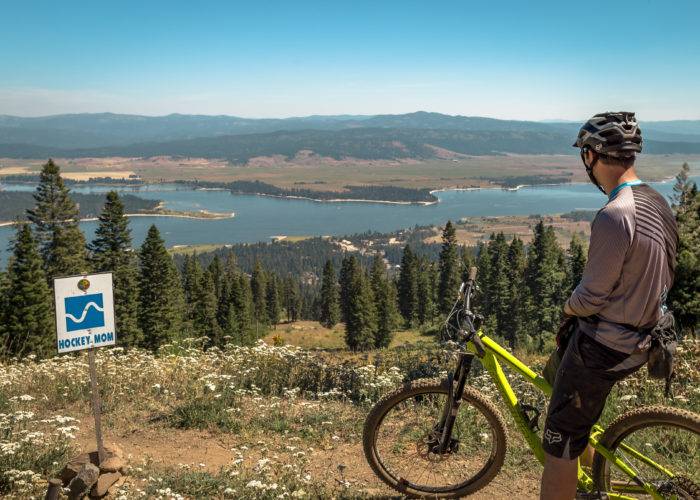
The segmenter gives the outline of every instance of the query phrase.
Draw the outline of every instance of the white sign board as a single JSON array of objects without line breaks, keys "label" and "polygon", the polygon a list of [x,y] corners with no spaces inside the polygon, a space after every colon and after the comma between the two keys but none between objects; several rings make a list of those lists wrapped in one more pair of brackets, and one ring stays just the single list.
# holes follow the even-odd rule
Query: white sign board
[{"label": "white sign board", "polygon": [[113,300],[112,273],[102,273],[98,274],[68,277],[54,279],[54,286],[58,352],[61,353],[115,344],[116,338]]}]

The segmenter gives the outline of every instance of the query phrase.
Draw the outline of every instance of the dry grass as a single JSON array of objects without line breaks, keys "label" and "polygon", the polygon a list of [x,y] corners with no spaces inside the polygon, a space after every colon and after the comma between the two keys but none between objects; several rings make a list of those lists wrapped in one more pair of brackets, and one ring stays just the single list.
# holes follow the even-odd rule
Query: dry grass
[{"label": "dry grass", "polygon": [[2,167],[0,163],[0,176],[9,175],[25,174],[30,173],[29,167],[24,166],[20,166]]},{"label": "dry grass", "polygon": [[[56,159],[64,173],[134,172],[147,181],[200,180],[212,181],[257,180],[288,188],[294,187],[327,191],[338,191],[348,184],[386,185],[416,188],[436,188],[482,186],[488,185],[484,178],[500,178],[527,175],[562,175],[573,174],[572,181],[587,182],[587,177],[577,156],[551,155],[510,155],[506,156],[478,156],[461,158],[455,161],[449,159],[392,161],[334,160],[311,157],[287,161],[279,157],[254,159],[247,165],[229,165],[226,161],[196,158],[185,159],[165,157],[141,158],[100,158]],[[686,160],[694,171],[700,170],[700,155],[642,155],[638,162],[638,171],[645,180],[659,180],[675,175]],[[42,160],[0,160],[0,167],[25,168],[34,173],[40,169]]]},{"label": "dry grass", "polygon": [[[316,321],[298,321],[290,323],[281,323],[265,337],[264,341],[271,345],[289,345],[306,349],[344,350],[346,346],[344,341],[345,327],[341,322],[330,329],[326,328]],[[419,332],[414,330],[397,331],[391,343],[390,348],[422,342],[435,342],[433,337],[423,335]]]},{"label": "dry grass", "polygon": [[232,245],[224,244],[198,244],[194,245],[177,245],[169,248],[169,252],[172,254],[188,255],[197,254],[214,251],[223,248],[229,247]]},{"label": "dry grass", "polygon": [[131,170],[91,170],[93,171],[75,172],[62,172],[62,177],[80,181],[86,181],[92,178],[106,177],[116,179],[127,179],[131,176],[135,175],[135,172]]},{"label": "dry grass", "polygon": [[[503,232],[508,241],[517,235],[526,245],[532,241],[534,228],[540,219],[526,216],[500,216],[496,217],[471,217],[458,221],[456,225],[456,235],[458,243],[473,246],[479,242],[488,240],[491,234]],[[546,224],[553,226],[559,244],[566,249],[575,234],[582,242],[587,242],[590,235],[590,223],[586,221],[572,221],[556,215],[542,217]],[[433,235],[423,240],[429,243],[442,243],[441,228],[435,228]]]}]

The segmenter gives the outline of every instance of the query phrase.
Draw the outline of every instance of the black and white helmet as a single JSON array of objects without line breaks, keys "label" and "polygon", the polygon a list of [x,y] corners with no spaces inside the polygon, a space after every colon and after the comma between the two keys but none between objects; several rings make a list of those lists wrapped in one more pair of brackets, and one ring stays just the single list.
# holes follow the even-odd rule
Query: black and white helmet
[{"label": "black and white helmet", "polygon": [[600,154],[617,157],[628,157],[642,151],[642,135],[634,112],[624,112],[609,112],[597,114],[590,119],[581,127],[576,141],[572,146],[580,148],[588,147],[593,151]]}]

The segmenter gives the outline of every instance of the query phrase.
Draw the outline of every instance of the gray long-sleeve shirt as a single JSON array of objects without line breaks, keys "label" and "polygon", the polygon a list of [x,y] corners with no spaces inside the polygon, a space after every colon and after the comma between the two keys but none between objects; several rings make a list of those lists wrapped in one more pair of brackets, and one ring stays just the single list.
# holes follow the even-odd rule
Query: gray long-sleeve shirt
[{"label": "gray long-sleeve shirt", "polygon": [[587,262],[581,281],[568,300],[568,305],[575,315],[582,318],[581,327],[584,332],[608,347],[627,353],[639,352],[638,346],[643,337],[638,330],[653,327],[662,314],[661,309],[674,278],[677,241],[678,237],[675,219],[668,204],[660,194],[646,184],[622,187],[598,213],[593,223]]}]

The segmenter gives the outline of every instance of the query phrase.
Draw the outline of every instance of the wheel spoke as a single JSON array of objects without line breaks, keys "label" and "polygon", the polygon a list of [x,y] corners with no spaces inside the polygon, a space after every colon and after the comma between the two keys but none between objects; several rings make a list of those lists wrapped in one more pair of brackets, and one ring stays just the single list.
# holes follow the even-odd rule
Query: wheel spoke
[{"label": "wheel spoke", "polygon": [[[688,498],[700,493],[700,436],[697,423],[697,416],[671,409],[661,411],[657,408],[655,415],[652,411],[646,423],[643,417],[643,409],[639,410],[636,420],[625,426],[623,420],[617,425],[621,428],[620,435],[615,440],[615,456],[633,470],[642,482],[653,485],[660,495],[665,498],[687,498],[688,489],[693,491]],[[605,461],[601,480],[606,489],[631,495],[636,498],[648,498],[648,494],[626,474],[609,461]],[[676,414],[681,415],[674,424],[674,418]],[[671,415],[658,416],[660,411]]]},{"label": "wheel spoke", "polygon": [[489,466],[491,457],[495,455],[496,440],[490,422],[482,412],[468,400],[464,401],[458,412],[452,434],[453,447],[445,454],[435,453],[432,447],[436,446],[433,429],[439,420],[447,400],[447,393],[436,392],[410,395],[395,404],[384,416],[376,432],[374,445],[377,457],[382,467],[396,480],[404,479],[414,489],[430,491],[458,489],[472,481]]}]

